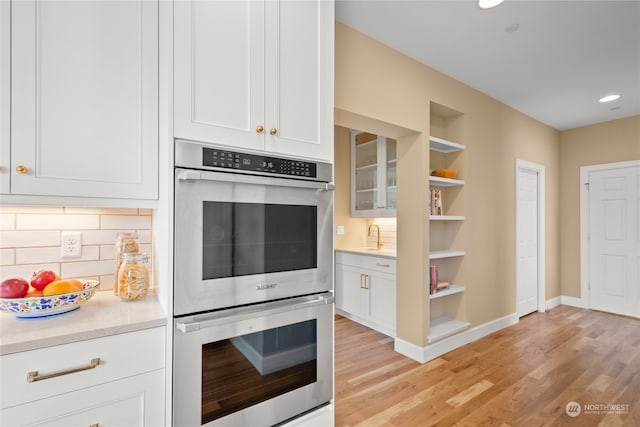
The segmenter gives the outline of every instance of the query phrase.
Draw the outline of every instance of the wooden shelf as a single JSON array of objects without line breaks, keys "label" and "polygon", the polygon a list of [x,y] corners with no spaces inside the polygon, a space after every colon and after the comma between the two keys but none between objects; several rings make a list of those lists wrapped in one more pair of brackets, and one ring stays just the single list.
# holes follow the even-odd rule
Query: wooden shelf
[{"label": "wooden shelf", "polygon": [[431,251],[429,254],[429,259],[439,259],[455,257],[460,257],[465,255],[465,251],[453,250],[441,250],[437,251]]},{"label": "wooden shelf", "polygon": [[463,221],[465,220],[465,216],[461,216],[441,215],[431,215],[430,214],[429,219],[435,221]]},{"label": "wooden shelf", "polygon": [[456,294],[461,293],[465,291],[465,288],[462,286],[454,284],[452,284],[449,288],[438,292],[434,294],[430,294],[429,297],[431,300],[447,296]]},{"label": "wooden shelf", "polygon": [[429,137],[430,147],[431,150],[443,153],[449,153],[461,151],[465,150],[465,146],[457,143],[440,138],[432,136]]},{"label": "wooden shelf", "polygon": [[430,332],[428,336],[428,343],[430,344],[461,332],[469,328],[470,323],[446,317],[440,317],[442,318],[432,319],[430,326]]},{"label": "wooden shelf", "polygon": [[466,183],[462,180],[445,178],[433,176],[429,176],[429,183],[431,186],[442,187],[448,187],[461,186]]}]

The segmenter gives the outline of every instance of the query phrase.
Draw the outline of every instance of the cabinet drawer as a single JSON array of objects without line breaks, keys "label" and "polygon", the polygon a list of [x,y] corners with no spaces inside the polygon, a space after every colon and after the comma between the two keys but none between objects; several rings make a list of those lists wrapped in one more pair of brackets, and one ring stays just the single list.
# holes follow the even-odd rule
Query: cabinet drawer
[{"label": "cabinet drawer", "polygon": [[394,274],[396,273],[396,260],[391,258],[364,255],[342,252],[336,252],[335,261],[338,264],[348,265],[360,268]]},{"label": "cabinet drawer", "polygon": [[[161,327],[89,340],[6,355],[0,357],[0,370],[2,374],[2,382],[0,386],[0,395],[1,409],[26,403],[142,373],[164,368],[165,362],[165,328]],[[100,358],[99,364],[95,367],[31,382],[28,381],[29,373],[36,372],[38,377],[87,367],[94,358]]]},{"label": "cabinet drawer", "polygon": [[99,425],[103,426],[154,427],[164,425],[164,369],[147,373],[69,393],[59,395],[34,402],[5,409],[0,412],[0,424],[4,426],[58,427]]}]

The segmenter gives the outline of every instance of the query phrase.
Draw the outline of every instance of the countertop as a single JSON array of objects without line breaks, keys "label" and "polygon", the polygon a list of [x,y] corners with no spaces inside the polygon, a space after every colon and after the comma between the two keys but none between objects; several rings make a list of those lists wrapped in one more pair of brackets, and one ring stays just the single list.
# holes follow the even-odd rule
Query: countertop
[{"label": "countertop", "polygon": [[363,247],[364,248],[342,249],[336,249],[336,252],[340,252],[351,253],[361,255],[375,256],[378,257],[392,259],[396,259],[396,249],[384,249],[386,248],[379,249]]},{"label": "countertop", "polygon": [[167,318],[156,296],[151,295],[139,301],[123,302],[110,291],[96,292],[94,297],[73,311],[52,316],[39,318],[18,318],[12,313],[0,312],[0,355],[8,354],[90,339],[167,325]]}]

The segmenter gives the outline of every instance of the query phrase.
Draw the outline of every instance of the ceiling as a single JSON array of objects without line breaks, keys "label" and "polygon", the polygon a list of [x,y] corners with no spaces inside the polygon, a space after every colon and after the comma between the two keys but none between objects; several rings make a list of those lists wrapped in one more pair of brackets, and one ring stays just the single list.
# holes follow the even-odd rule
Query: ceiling
[{"label": "ceiling", "polygon": [[[565,130],[640,114],[640,0],[614,1],[540,1],[508,0],[493,9],[480,9],[474,0],[429,1],[425,0],[336,0],[336,20],[345,24],[558,130]],[[620,100],[604,104],[598,102],[599,98],[612,93],[621,94]]]}]

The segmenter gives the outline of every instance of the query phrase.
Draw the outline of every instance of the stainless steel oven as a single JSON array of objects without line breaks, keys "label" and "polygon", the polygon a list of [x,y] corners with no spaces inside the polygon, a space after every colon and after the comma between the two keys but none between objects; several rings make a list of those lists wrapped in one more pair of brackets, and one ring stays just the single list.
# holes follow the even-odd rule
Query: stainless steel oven
[{"label": "stainless steel oven", "polygon": [[271,426],[330,402],[333,392],[333,205],[332,165],[247,151],[231,151],[225,148],[179,140],[175,142],[174,302],[173,426]]},{"label": "stainless steel oven", "polygon": [[332,290],[333,284],[333,206],[332,165],[225,149],[179,140],[176,144],[175,195],[175,248],[174,315],[180,315]]},{"label": "stainless steel oven", "polygon": [[174,319],[174,347],[173,426],[272,426],[329,402],[333,393],[332,367],[333,363],[333,297],[331,293],[323,293],[202,314]]}]

